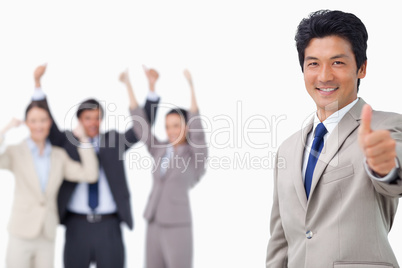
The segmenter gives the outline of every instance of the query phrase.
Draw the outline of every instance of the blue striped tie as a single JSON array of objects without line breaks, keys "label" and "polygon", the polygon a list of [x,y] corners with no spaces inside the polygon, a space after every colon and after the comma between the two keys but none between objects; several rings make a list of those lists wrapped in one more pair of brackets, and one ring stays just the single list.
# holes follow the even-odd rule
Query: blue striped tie
[{"label": "blue striped tie", "polygon": [[324,123],[319,123],[316,128],[314,140],[311,149],[308,160],[308,162],[305,174],[305,181],[304,183],[306,192],[307,200],[309,197],[313,175],[316,164],[324,144],[324,140],[323,138],[324,136],[327,132],[327,130],[323,124]]}]

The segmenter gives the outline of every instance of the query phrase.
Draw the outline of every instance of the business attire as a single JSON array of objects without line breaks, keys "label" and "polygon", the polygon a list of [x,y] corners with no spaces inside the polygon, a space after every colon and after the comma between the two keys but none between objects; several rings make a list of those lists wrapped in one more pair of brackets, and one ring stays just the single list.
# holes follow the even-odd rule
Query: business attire
[{"label": "business attire", "polygon": [[[146,240],[146,268],[192,268],[192,221],[189,197],[189,190],[198,182],[205,172],[205,164],[207,156],[207,148],[200,118],[198,113],[190,113],[188,120],[188,133],[187,142],[174,148],[167,142],[161,142],[152,134],[147,120],[142,120],[142,124],[138,122],[134,122],[134,130],[136,134],[146,145],[149,152],[153,158],[156,166],[153,175],[153,185],[144,214],[148,224]],[[139,118],[146,118],[143,108],[138,108],[132,111],[133,116]]]},{"label": "business attire", "polygon": [[[324,139],[324,144],[315,166],[308,198],[303,180],[308,180],[309,166],[309,146],[318,127],[313,118],[302,130],[289,137],[278,149],[274,178],[274,197],[271,216],[270,239],[267,251],[266,268],[288,267],[293,268],[365,268],[380,268],[399,267],[388,240],[388,234],[391,229],[398,203],[398,199],[402,193],[402,172],[400,168],[402,157],[402,115],[377,111],[373,111],[371,125],[373,129],[387,129],[396,141],[397,167],[384,178],[378,178],[365,162],[364,155],[358,143],[358,131],[361,111],[365,102],[359,98],[355,102],[342,109],[323,122],[328,131]],[[335,119],[335,123],[330,121]]]},{"label": "business attire", "polygon": [[43,154],[39,154],[39,150],[32,140],[29,138],[19,144],[10,146],[0,155],[0,168],[10,170],[15,176],[15,189],[11,215],[8,227],[9,237],[9,242],[6,257],[7,268],[50,268],[54,266],[54,243],[57,226],[59,222],[57,208],[57,194],[64,178],[69,181],[80,182],[95,182],[98,177],[97,159],[92,148],[77,148],[77,152],[81,159],[81,163],[72,160],[63,149],[52,146],[47,141]]},{"label": "business attire", "polygon": [[[60,189],[58,197],[58,203],[60,222],[66,226],[64,254],[64,267],[69,268],[88,268],[91,263],[96,263],[98,268],[124,268],[125,256],[121,227],[122,222],[126,223],[131,230],[133,226],[133,220],[130,201],[130,194],[127,183],[124,166],[125,152],[138,141],[131,127],[124,134],[113,130],[103,133],[91,141],[97,153],[99,164],[99,183],[92,185],[85,183],[72,183],[65,180]],[[53,119],[53,122],[49,136],[50,142],[65,149],[68,154],[72,159],[80,161],[73,134],[69,131],[60,131]],[[154,100],[148,99],[145,106],[147,117],[152,123],[156,114],[157,104],[160,99],[156,98]],[[47,106],[47,101],[40,89],[36,89],[33,99],[37,101],[43,101]]]}]

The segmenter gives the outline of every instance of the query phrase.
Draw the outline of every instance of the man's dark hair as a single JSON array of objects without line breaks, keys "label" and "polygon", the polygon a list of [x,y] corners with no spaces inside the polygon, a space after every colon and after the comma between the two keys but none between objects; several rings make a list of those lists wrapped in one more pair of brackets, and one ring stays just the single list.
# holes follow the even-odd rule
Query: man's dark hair
[{"label": "man's dark hair", "polygon": [[[361,69],[360,68],[367,59],[366,53],[367,47],[368,34],[365,26],[360,19],[353,14],[340,11],[320,10],[310,14],[308,18],[304,18],[299,24],[295,38],[297,50],[298,50],[299,61],[303,72],[304,70],[303,66],[305,55],[305,50],[312,38],[323,38],[329,36],[337,36],[344,39],[350,43],[356,60],[357,70]],[[360,79],[358,79],[357,88],[359,88],[360,83]]]},{"label": "man's dark hair", "polygon": [[84,101],[79,105],[76,115],[78,119],[80,116],[84,111],[89,110],[95,110],[99,109],[100,110],[101,118],[103,118],[104,112],[103,108],[97,100],[93,99],[88,99]]},{"label": "man's dark hair", "polygon": [[184,118],[185,122],[185,124],[187,124],[188,116],[187,111],[185,109],[179,108],[175,108],[177,109],[173,109],[169,111],[166,115],[167,118],[168,115],[175,114],[176,114]]},{"label": "man's dark hair", "polygon": [[32,101],[27,107],[25,111],[25,121],[27,118],[27,116],[30,110],[34,108],[38,108],[42,109],[46,111],[49,117],[50,118],[51,118],[50,111],[48,109],[47,105],[42,102],[36,101]]}]

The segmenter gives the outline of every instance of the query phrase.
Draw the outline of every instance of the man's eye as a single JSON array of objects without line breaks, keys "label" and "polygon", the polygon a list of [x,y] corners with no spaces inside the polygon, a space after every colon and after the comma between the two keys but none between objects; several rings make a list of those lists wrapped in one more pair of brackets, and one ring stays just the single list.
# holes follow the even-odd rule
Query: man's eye
[{"label": "man's eye", "polygon": [[312,62],[307,65],[309,66],[315,66],[319,64],[316,62]]},{"label": "man's eye", "polygon": [[336,61],[335,60],[334,65],[340,65],[344,63],[340,61]]}]

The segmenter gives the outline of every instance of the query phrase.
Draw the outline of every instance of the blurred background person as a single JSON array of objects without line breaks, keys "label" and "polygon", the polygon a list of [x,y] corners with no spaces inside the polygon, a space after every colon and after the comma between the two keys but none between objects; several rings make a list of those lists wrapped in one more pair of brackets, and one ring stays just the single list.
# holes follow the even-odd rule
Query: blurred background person
[{"label": "blurred background person", "polygon": [[[162,143],[153,135],[144,110],[139,107],[133,91],[129,89],[130,105],[133,117],[135,117],[134,130],[136,134],[146,145],[149,152],[154,159],[153,186],[144,215],[147,222],[146,249],[146,268],[192,268],[193,248],[192,220],[189,197],[189,191],[200,179],[204,175],[207,155],[207,147],[196,100],[192,81],[190,73],[186,70],[184,73],[189,83],[191,91],[191,106],[189,112],[179,108],[173,109],[166,114],[165,123],[168,141]],[[157,73],[145,69],[148,79],[157,79]],[[127,77],[127,73],[123,73],[121,77]]]},{"label": "blurred background person", "polygon": [[[79,105],[76,115],[86,134],[90,139],[97,153],[99,164],[99,180],[96,184],[80,183],[75,183],[64,181],[58,194],[58,203],[60,222],[66,226],[64,253],[64,268],[88,268],[93,262],[99,267],[114,268],[123,268],[125,264],[125,253],[121,229],[121,222],[126,223],[129,228],[133,229],[133,220],[130,199],[130,193],[126,179],[124,164],[124,153],[138,141],[132,128],[123,133],[112,130],[100,134],[100,125],[104,115],[104,110],[96,99],[87,99]],[[73,160],[80,161],[74,136],[70,131],[61,131],[53,120],[49,138],[51,143],[65,149]],[[35,85],[34,100],[39,100],[47,106],[47,101],[41,87],[41,79],[47,67],[43,64],[34,71]],[[154,100],[148,98],[145,106],[146,116],[152,123],[159,98],[149,94]],[[150,88],[154,88],[154,83]]]},{"label": "blurred background person", "polygon": [[[98,166],[96,156],[93,148],[87,148],[77,147],[77,152],[82,162],[73,161],[67,154],[64,149],[52,146],[47,139],[52,123],[50,115],[46,107],[42,103],[32,102],[27,108],[25,114],[25,123],[30,132],[30,136],[17,145],[8,146],[0,156],[0,168],[10,170],[15,175],[15,189],[11,215],[8,228],[9,238],[6,260],[7,268],[54,268],[54,245],[56,233],[56,228],[59,222],[57,210],[57,194],[64,179],[75,182],[95,182],[98,178]],[[3,137],[11,128],[18,127],[22,122],[16,119],[12,119],[9,124],[0,131],[0,145],[4,141]],[[88,143],[88,139],[80,128],[75,131],[76,137],[82,142]]]}]

